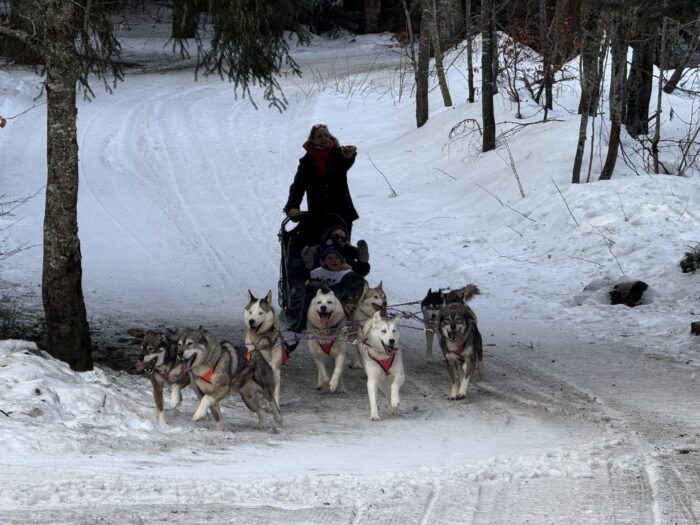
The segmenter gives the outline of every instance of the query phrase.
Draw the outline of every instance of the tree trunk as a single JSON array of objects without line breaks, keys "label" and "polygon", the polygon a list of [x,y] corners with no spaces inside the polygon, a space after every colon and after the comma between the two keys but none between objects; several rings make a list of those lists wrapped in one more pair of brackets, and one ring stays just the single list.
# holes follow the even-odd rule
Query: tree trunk
[{"label": "tree trunk", "polygon": [[543,120],[546,121],[548,116],[548,111],[552,109],[552,89],[553,79],[552,56],[552,43],[551,32],[548,28],[547,13],[547,4],[546,0],[539,0],[539,20],[540,42],[542,57],[542,65],[543,75],[542,79],[545,96],[545,101],[543,105],[544,109],[544,115]]},{"label": "tree trunk", "polygon": [[482,45],[482,106],[483,142],[482,151],[485,152],[495,149],[496,145],[496,131],[493,100],[495,81],[493,69],[494,41],[492,30],[493,6],[493,0],[481,0],[481,23]]},{"label": "tree trunk", "polygon": [[595,0],[583,0],[581,7],[581,32],[583,40],[580,62],[581,68],[581,92],[578,112],[581,116],[577,146],[572,174],[572,183],[580,183],[580,176],[587,137],[587,129],[589,117],[596,114],[599,94],[600,48],[601,30],[598,18],[598,13],[595,5]]},{"label": "tree trunk", "polygon": [[443,101],[445,107],[449,107],[453,106],[444,69],[443,60],[443,56],[441,46],[441,42],[437,20],[436,13],[437,12],[435,0],[431,0],[432,5],[431,6],[431,40],[433,44],[436,70]]},{"label": "tree trunk", "polygon": [[365,0],[364,33],[377,33],[379,30],[379,22],[381,11],[381,0]]},{"label": "tree trunk", "polygon": [[47,125],[47,160],[48,168],[44,225],[44,245],[42,289],[47,335],[47,349],[51,355],[69,364],[74,371],[92,370],[91,342],[82,289],[81,255],[77,220],[78,164],[76,89],[79,73],[79,65],[73,49],[75,31],[72,26],[74,5],[71,1],[53,0],[47,5],[47,38],[51,52],[46,61]]},{"label": "tree trunk", "polygon": [[620,142],[621,128],[621,118],[623,98],[623,92],[626,75],[626,64],[627,50],[629,43],[627,25],[622,21],[623,13],[618,10],[611,15],[610,29],[612,57],[610,95],[609,103],[611,127],[606,158],[599,180],[610,180],[613,174],[617,159]]},{"label": "tree trunk", "polygon": [[466,51],[467,55],[467,65],[468,87],[468,102],[473,103],[475,99],[474,70],[473,67],[473,36],[474,26],[472,16],[472,4],[471,0],[466,0],[466,14],[465,18],[467,47]]},{"label": "tree trunk", "polygon": [[633,52],[629,77],[626,88],[627,99],[625,115],[625,123],[628,133],[634,137],[648,134],[649,109],[653,86],[653,68],[655,55],[656,39],[649,36],[657,33],[656,24],[645,29],[645,38],[638,40]]},{"label": "tree trunk", "polygon": [[421,127],[428,121],[429,115],[428,89],[430,53],[430,38],[431,4],[432,0],[422,0],[422,7],[418,59],[418,68],[416,74],[416,115],[417,127]]},{"label": "tree trunk", "polygon": [[173,0],[173,16],[172,33],[171,37],[177,39],[182,39],[195,38],[200,12],[199,6],[195,7],[191,1],[185,0]]},{"label": "tree trunk", "polygon": [[655,115],[655,122],[654,135],[651,143],[651,147],[653,158],[653,167],[655,175],[660,173],[659,151],[658,146],[661,134],[662,97],[666,54],[666,45],[668,24],[668,20],[665,16],[663,19],[660,36],[661,40],[658,86],[657,93],[657,101]]}]

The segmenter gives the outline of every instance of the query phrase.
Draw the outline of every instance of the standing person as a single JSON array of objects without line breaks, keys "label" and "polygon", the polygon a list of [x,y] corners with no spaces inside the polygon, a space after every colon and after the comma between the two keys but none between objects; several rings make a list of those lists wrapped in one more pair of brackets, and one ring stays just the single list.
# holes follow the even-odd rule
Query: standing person
[{"label": "standing person", "polygon": [[[289,189],[289,198],[283,210],[291,220],[298,220],[301,213],[299,208],[306,193],[308,212],[323,221],[328,214],[334,214],[342,219],[349,233],[352,228],[352,222],[359,217],[351,198],[347,181],[347,173],[355,161],[357,150],[355,146],[341,146],[338,140],[329,131],[325,124],[316,124],[311,129],[308,139],[303,146],[307,153],[300,159],[294,180]],[[316,224],[316,228],[320,233],[331,224]]]}]

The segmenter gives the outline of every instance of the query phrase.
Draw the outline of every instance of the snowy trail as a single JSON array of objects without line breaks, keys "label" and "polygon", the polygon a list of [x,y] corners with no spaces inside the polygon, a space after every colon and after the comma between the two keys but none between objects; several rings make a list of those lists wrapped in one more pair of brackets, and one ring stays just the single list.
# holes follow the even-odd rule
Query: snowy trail
[{"label": "snowy trail", "polygon": [[[77,449],[93,453],[79,465],[72,465],[70,455],[38,459],[36,466],[2,460],[0,466],[17,483],[0,501],[22,509],[7,514],[10,523],[61,522],[102,520],[108,523],[137,523],[148,518],[149,508],[157,517],[168,511],[171,523],[215,523],[225,514],[234,524],[263,515],[266,522],[315,523],[379,523],[407,521],[413,523],[525,523],[540,520],[552,523],[696,524],[698,467],[689,455],[678,452],[687,439],[676,435],[681,427],[667,422],[661,428],[655,414],[666,396],[693,385],[672,367],[650,386],[649,412],[640,412],[635,404],[628,406],[607,383],[604,349],[573,349],[564,355],[568,364],[551,370],[551,349],[538,343],[530,350],[494,345],[486,348],[486,380],[471,386],[467,402],[456,403],[446,400],[447,379],[441,363],[423,364],[421,337],[409,336],[406,340],[408,381],[402,390],[402,406],[399,417],[370,424],[363,378],[358,370],[346,370],[345,395],[315,393],[313,363],[305,348],[298,349],[284,371],[282,389],[285,424],[275,433],[255,431],[252,416],[234,399],[224,402],[225,433],[211,431],[211,422],[189,423],[195,397],[189,391],[181,411],[169,414],[170,426],[124,442],[107,457],[99,453],[114,436],[100,432],[98,421],[91,435],[77,438]],[[145,379],[118,373],[111,381],[141,407],[141,418],[152,419],[149,388]],[[616,386],[635,379],[646,358],[623,352],[614,355]],[[295,462],[294,477],[278,472],[277,461]],[[683,426],[687,434],[699,432],[697,415]],[[599,363],[580,374],[579,360]],[[187,464],[209,463],[210,468],[187,470]],[[424,426],[418,438],[413,429],[417,420]],[[148,448],[154,449],[145,463],[140,455]],[[85,503],[91,499],[102,504],[96,509]],[[133,486],[145,487],[142,494],[134,493]],[[374,447],[383,448],[379,462]],[[126,486],[118,480],[129,476]]]}]

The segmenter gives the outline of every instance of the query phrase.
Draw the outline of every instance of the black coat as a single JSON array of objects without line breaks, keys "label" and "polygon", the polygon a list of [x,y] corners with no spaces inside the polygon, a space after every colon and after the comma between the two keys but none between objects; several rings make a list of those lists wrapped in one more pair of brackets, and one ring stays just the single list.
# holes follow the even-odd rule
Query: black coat
[{"label": "black coat", "polygon": [[327,162],[325,175],[321,176],[316,167],[314,160],[308,153],[300,159],[298,168],[293,182],[290,187],[288,200],[284,208],[285,213],[294,208],[299,209],[305,193],[307,198],[308,212],[317,216],[322,216],[328,214],[336,214],[344,220],[348,229],[350,229],[353,221],[359,217],[351,199],[347,181],[347,172],[354,163],[355,158],[347,159],[343,156],[339,148],[335,148],[330,152]]}]

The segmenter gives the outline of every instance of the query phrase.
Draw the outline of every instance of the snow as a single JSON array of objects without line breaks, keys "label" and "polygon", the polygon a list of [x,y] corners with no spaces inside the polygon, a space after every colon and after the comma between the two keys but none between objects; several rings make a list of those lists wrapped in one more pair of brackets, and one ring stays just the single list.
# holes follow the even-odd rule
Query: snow
[{"label": "snow", "polygon": [[[0,341],[0,515],[3,523],[396,523],[697,523],[700,519],[700,405],[698,377],[700,338],[689,335],[690,322],[698,319],[700,276],[681,273],[678,263],[686,250],[700,242],[700,175],[692,169],[683,177],[634,173],[620,158],[612,181],[569,184],[578,127],[576,81],[562,83],[551,122],[528,125],[484,155],[474,137],[449,135],[460,121],[480,118],[480,103],[466,104],[465,79],[455,67],[449,74],[455,108],[442,108],[438,89],[431,90],[429,123],[416,130],[410,75],[400,67],[400,51],[386,35],[314,39],[310,47],[293,48],[305,76],[281,79],[290,108],[283,113],[233,97],[232,86],[213,78],[194,80],[191,60],[169,61],[165,26],[142,24],[122,33],[126,61],[135,64],[112,95],[97,91],[93,102],[79,101],[80,192],[79,217],[85,292],[90,324],[103,362],[134,361],[135,350],[125,332],[130,327],[181,329],[201,324],[222,338],[243,340],[242,310],[249,289],[258,296],[277,288],[281,211],[310,125],[324,121],[341,142],[358,146],[358,158],[348,177],[360,216],[352,232],[370,245],[371,286],[382,280],[396,312],[414,314],[427,289],[476,283],[483,293],[472,301],[484,337],[486,378],[470,385],[466,402],[447,401],[449,382],[442,362],[425,363],[421,325],[408,317],[400,325],[407,379],[397,417],[387,417],[380,394],[380,422],[371,422],[363,373],[347,369],[344,394],[316,393],[314,363],[302,343],[282,372],[283,426],[257,430],[255,417],[233,396],[223,403],[224,432],[213,431],[213,421],[191,422],[197,399],[189,389],[179,410],[166,410],[167,426],[158,425],[148,379],[103,365],[88,373],[75,373],[25,340]],[[40,304],[46,114],[38,76],[15,66],[0,71],[0,114],[12,118],[0,133],[2,193],[20,196],[41,192],[18,210],[6,243],[36,246],[3,261],[0,276],[27,308]],[[638,279],[649,284],[641,306],[608,305],[608,291],[618,282]],[[693,110],[692,100],[664,94],[677,119],[664,112],[663,131],[682,137]],[[515,106],[502,94],[495,98],[500,131],[515,122]],[[606,152],[597,133],[592,172],[596,176]],[[536,104],[523,101],[526,123],[542,120]],[[509,161],[510,148],[524,197]]]}]

